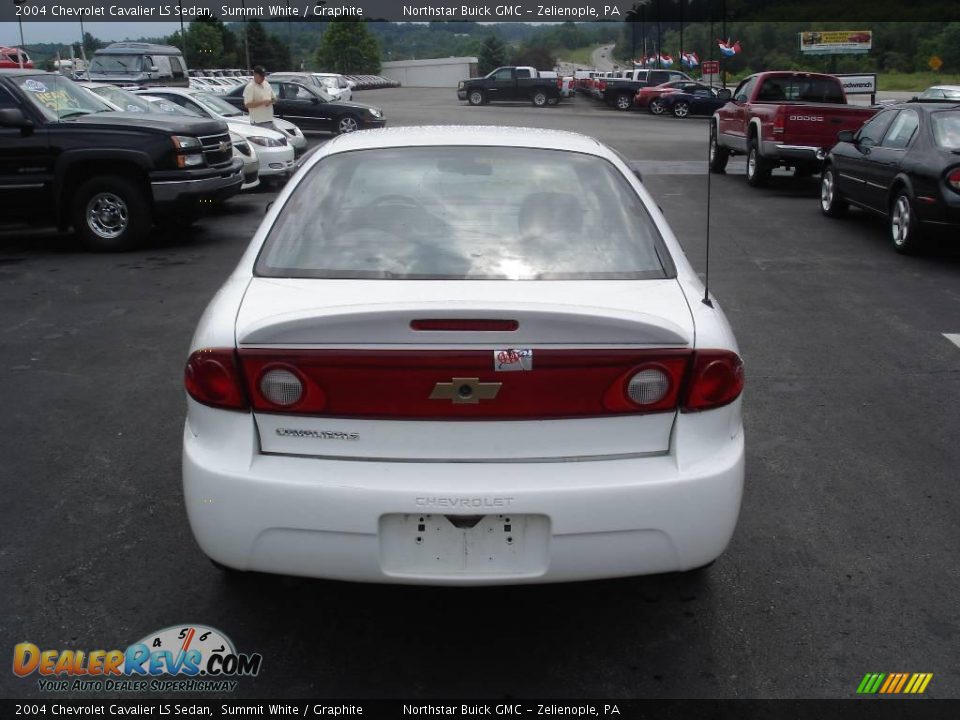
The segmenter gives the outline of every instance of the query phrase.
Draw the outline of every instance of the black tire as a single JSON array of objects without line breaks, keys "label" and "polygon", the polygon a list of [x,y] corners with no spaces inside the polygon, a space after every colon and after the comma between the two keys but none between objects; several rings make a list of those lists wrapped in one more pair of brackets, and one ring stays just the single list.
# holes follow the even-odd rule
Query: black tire
[{"label": "black tire", "polygon": [[651,114],[656,115],[662,115],[666,110],[663,100],[660,98],[654,98],[649,102],[648,106],[648,110]]},{"label": "black tire", "polygon": [[353,114],[345,114],[336,120],[335,135],[345,134],[359,130],[360,126],[359,120]]},{"label": "black tire", "polygon": [[716,174],[724,174],[729,158],[729,153],[728,149],[718,145],[717,136],[717,132],[715,123],[711,123],[710,129],[709,146],[709,171]]},{"label": "black tire", "polygon": [[841,217],[847,212],[849,205],[840,194],[836,181],[836,173],[831,164],[824,167],[821,176],[821,199],[820,204],[822,213],[829,217]]},{"label": "black tire", "polygon": [[746,170],[746,175],[748,184],[753,187],[763,187],[767,185],[772,171],[772,166],[770,162],[762,157],[756,138],[751,138],[748,143],[748,148]]},{"label": "black tire", "polygon": [[690,106],[688,102],[680,100],[673,104],[673,115],[678,118],[683,119],[688,117],[690,113]]},{"label": "black tire", "polygon": [[555,97],[557,98],[548,98],[547,103],[547,105],[553,106],[559,104],[559,97]]},{"label": "black tire", "polygon": [[132,249],[142,244],[150,230],[152,223],[151,207],[143,190],[133,180],[120,176],[95,176],[83,182],[74,193],[71,214],[73,226],[81,242],[87,249],[98,252],[118,252]]},{"label": "black tire", "polygon": [[625,111],[631,110],[633,106],[633,97],[628,93],[619,93],[614,100],[614,105],[618,110]]},{"label": "black tire", "polygon": [[894,196],[890,205],[889,214],[890,231],[895,251],[902,254],[913,254],[922,250],[923,240],[921,230],[910,194],[904,188],[900,188]]},{"label": "black tire", "polygon": [[484,104],[486,100],[485,95],[481,90],[477,89],[471,90],[468,94],[468,101],[470,105],[477,106]]},{"label": "black tire", "polygon": [[547,93],[543,90],[535,90],[531,97],[531,101],[534,106],[539,107],[545,107],[547,103],[548,98]]}]

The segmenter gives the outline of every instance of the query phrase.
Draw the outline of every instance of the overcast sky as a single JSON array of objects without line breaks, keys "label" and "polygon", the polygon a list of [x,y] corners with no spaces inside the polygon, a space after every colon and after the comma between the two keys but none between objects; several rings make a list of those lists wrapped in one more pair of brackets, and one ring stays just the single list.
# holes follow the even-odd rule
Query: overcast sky
[{"label": "overcast sky", "polygon": [[[179,22],[144,22],[84,22],[84,30],[105,41],[118,41],[126,39],[135,39],[146,36],[160,37],[171,34],[179,29]],[[24,42],[29,48],[30,44],[51,42],[68,43],[72,41],[80,42],[80,22],[23,22],[23,32]],[[15,22],[2,22],[0,26],[0,45],[20,45],[19,27]]]}]

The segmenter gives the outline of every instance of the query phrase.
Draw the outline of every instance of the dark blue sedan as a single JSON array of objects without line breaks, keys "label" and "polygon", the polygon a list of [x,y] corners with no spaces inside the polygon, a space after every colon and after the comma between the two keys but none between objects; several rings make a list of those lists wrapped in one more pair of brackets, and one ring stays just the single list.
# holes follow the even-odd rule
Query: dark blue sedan
[{"label": "dark blue sedan", "polygon": [[664,106],[664,112],[672,112],[675,117],[685,118],[691,115],[712,115],[714,111],[726,104],[729,97],[728,92],[720,91],[703,85],[699,85],[679,92],[664,94],[660,99]]}]

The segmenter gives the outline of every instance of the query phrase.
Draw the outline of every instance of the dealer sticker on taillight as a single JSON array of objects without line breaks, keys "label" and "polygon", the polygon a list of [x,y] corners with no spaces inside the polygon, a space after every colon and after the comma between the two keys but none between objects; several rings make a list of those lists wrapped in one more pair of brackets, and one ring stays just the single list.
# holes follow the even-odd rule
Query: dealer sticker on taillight
[{"label": "dealer sticker on taillight", "polygon": [[508,349],[500,349],[494,350],[494,370],[498,372],[519,371],[528,371],[533,369],[533,350],[524,348],[510,348]]}]

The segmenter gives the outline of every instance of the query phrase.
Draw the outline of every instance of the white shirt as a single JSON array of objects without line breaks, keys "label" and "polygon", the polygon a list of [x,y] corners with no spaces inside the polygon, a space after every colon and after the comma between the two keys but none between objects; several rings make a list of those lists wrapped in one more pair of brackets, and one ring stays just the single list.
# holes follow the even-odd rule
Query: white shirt
[{"label": "white shirt", "polygon": [[[253,80],[251,80],[244,89],[243,97],[245,105],[254,102],[258,102],[270,99],[276,99],[276,95],[267,81],[265,80],[260,84]],[[267,106],[256,107],[248,109],[250,120],[253,123],[271,122],[274,118],[273,105],[265,105]]]}]

